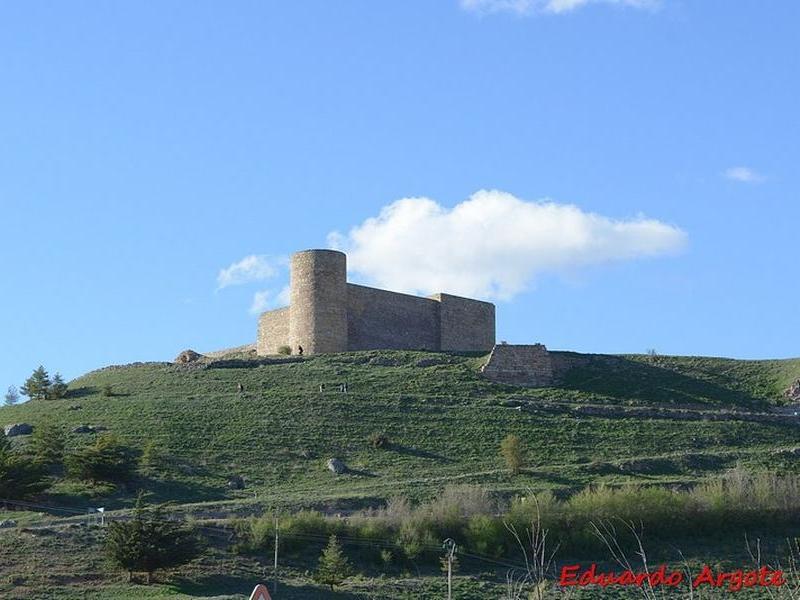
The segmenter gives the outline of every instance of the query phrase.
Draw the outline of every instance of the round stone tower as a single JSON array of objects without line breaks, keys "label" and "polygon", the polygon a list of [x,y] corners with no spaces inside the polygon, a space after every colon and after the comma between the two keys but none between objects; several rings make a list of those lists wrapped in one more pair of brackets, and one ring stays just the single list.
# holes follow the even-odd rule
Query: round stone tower
[{"label": "round stone tower", "polygon": [[348,343],[347,324],[347,303],[346,258],[344,253],[331,250],[306,250],[292,254],[290,278],[290,318],[289,337],[293,353],[297,353],[299,345],[308,354],[346,351]]}]

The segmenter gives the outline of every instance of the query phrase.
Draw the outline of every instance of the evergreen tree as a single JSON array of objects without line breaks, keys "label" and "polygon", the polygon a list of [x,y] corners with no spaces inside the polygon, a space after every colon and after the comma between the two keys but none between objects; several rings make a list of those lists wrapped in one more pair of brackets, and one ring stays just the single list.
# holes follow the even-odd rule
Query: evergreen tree
[{"label": "evergreen tree", "polygon": [[48,485],[45,479],[46,474],[43,466],[27,457],[16,454],[12,451],[10,443],[5,436],[0,436],[0,498],[15,499],[24,499],[34,495],[46,489]]},{"label": "evergreen tree", "polygon": [[7,406],[11,406],[17,403],[19,399],[19,395],[17,389],[14,385],[8,386],[8,388],[6,393],[4,397],[6,407]]},{"label": "evergreen tree", "polygon": [[95,443],[67,457],[65,461],[68,475],[72,478],[95,482],[99,481],[126,482],[131,480],[137,467],[137,461],[131,448],[123,445],[115,436],[108,434],[99,437]]},{"label": "evergreen tree", "polygon": [[51,384],[49,376],[44,367],[40,365],[26,381],[20,390],[22,394],[27,396],[32,400],[42,400],[47,399]]},{"label": "evergreen tree", "polygon": [[510,434],[502,441],[500,451],[510,472],[514,475],[519,474],[525,462],[524,449],[521,440],[516,435]]},{"label": "evergreen tree", "polygon": [[201,555],[206,545],[193,529],[177,521],[166,519],[162,506],[146,507],[141,495],[137,500],[133,519],[128,521],[115,521],[110,524],[105,544],[106,552],[113,562],[128,572],[130,581],[136,572],[146,573],[146,583],[151,584],[153,573],[158,570],[166,570],[186,563]]},{"label": "evergreen tree", "polygon": [[48,391],[48,399],[56,400],[64,397],[67,391],[68,387],[62,378],[60,373],[56,373],[53,378]]},{"label": "evergreen tree", "polygon": [[52,466],[58,466],[63,464],[65,448],[66,437],[63,429],[53,424],[44,424],[36,427],[31,437],[31,446],[32,452],[37,461],[45,465]]},{"label": "evergreen tree", "polygon": [[352,575],[353,571],[351,566],[348,560],[344,554],[338,541],[335,535],[332,535],[320,558],[318,568],[314,576],[315,581],[324,585],[329,585],[333,592],[335,585],[339,585]]}]

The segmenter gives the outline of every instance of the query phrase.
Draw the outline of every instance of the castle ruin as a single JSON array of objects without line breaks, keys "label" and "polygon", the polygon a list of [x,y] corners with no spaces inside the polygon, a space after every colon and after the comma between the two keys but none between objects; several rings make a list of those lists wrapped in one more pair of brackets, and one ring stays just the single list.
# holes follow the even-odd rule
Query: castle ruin
[{"label": "castle ruin", "polygon": [[440,293],[425,298],[348,283],[346,279],[346,254],[331,250],[305,250],[294,254],[291,259],[290,286],[290,306],[263,313],[258,320],[257,355],[277,354],[282,346],[288,346],[294,354],[301,345],[305,353],[312,354],[377,349],[403,349],[445,351],[491,351],[495,342],[495,308],[492,303]]}]

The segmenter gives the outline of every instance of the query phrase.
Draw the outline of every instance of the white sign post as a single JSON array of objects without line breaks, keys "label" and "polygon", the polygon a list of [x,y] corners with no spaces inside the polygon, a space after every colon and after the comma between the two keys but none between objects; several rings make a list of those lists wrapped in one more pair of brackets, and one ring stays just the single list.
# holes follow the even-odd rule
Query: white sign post
[{"label": "white sign post", "polygon": [[263,584],[260,584],[255,587],[250,597],[250,600],[272,600],[270,595],[267,589]]}]

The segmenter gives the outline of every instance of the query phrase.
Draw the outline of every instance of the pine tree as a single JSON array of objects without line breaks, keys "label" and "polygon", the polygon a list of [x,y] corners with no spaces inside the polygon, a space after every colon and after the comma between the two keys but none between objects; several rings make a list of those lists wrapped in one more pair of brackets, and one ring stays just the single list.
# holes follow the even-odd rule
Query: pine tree
[{"label": "pine tree", "polygon": [[187,527],[180,522],[167,519],[161,506],[146,507],[141,494],[137,500],[133,519],[127,521],[115,521],[110,524],[105,544],[106,552],[113,562],[128,572],[130,581],[136,572],[146,573],[146,582],[150,585],[154,571],[164,570],[184,564],[199,556],[204,550],[205,544],[192,528]]},{"label": "pine tree", "polygon": [[107,434],[99,437],[95,443],[67,457],[65,461],[68,475],[75,479],[96,482],[101,481],[126,482],[131,480],[137,467],[137,461],[131,449],[120,442],[114,435]]},{"label": "pine tree", "polygon": [[4,397],[6,407],[7,406],[11,406],[17,403],[19,399],[19,395],[17,389],[14,385],[8,386],[8,388],[6,393]]},{"label": "pine tree", "polygon": [[319,565],[314,577],[317,582],[324,585],[329,585],[333,592],[335,585],[339,585],[352,575],[353,571],[349,562],[342,550],[336,536],[332,535],[329,540],[328,544],[323,551],[319,561]]},{"label": "pine tree", "polygon": [[53,378],[48,390],[48,399],[56,400],[64,397],[67,391],[68,387],[59,373],[56,373]]},{"label": "pine tree", "polygon": [[521,440],[516,435],[510,434],[502,441],[500,451],[510,472],[514,475],[519,474],[525,461],[524,450]]},{"label": "pine tree", "polygon": [[22,394],[27,396],[32,400],[42,400],[47,399],[51,384],[49,376],[44,367],[40,365],[26,381],[20,390]]},{"label": "pine tree", "polygon": [[45,465],[52,466],[58,466],[63,464],[66,438],[65,433],[63,429],[53,424],[44,424],[36,427],[31,437],[31,442],[32,452],[37,461]]}]

